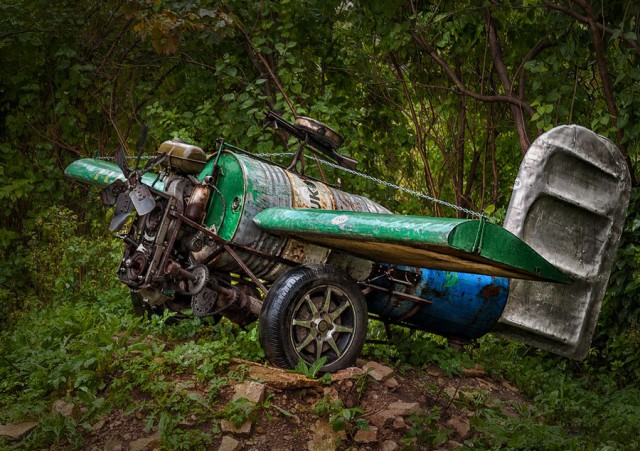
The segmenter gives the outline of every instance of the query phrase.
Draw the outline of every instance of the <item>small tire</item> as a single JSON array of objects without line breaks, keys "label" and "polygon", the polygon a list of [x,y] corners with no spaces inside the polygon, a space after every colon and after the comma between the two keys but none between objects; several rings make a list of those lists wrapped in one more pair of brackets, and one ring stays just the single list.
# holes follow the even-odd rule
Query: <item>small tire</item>
[{"label": "small tire", "polygon": [[367,325],[367,309],[363,294],[356,283],[347,275],[331,266],[315,264],[296,267],[284,274],[274,283],[264,301],[259,320],[259,338],[267,358],[276,366],[293,369],[302,358],[309,366],[322,357],[327,359],[320,372],[334,372],[351,365],[360,354],[366,337]]}]

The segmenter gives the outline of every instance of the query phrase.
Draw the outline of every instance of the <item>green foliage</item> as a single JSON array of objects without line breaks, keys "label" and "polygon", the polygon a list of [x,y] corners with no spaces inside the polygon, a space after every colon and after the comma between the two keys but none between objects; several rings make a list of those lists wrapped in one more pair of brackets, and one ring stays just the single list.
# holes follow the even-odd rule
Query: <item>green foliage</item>
[{"label": "green foliage", "polygon": [[[299,360],[293,372],[297,373],[310,378],[316,378],[320,370],[326,362],[326,356],[323,356],[318,360],[309,365],[302,359]],[[325,373],[321,379],[325,382],[330,382],[330,373]]]},{"label": "green foliage", "polygon": [[[472,367],[472,361],[469,354],[465,352],[461,353],[449,347],[447,338],[420,331],[411,331],[406,328],[397,326],[391,326],[392,338],[389,343],[393,346],[387,347],[366,345],[363,353],[380,361],[386,362],[400,366],[407,365],[420,368],[425,368],[431,364],[437,365],[450,376],[460,374],[464,368]],[[389,339],[381,322],[369,320],[368,339],[377,340]]]},{"label": "green foliage", "polygon": [[368,430],[369,426],[367,420],[363,417],[364,411],[359,407],[346,408],[340,399],[335,400],[328,397],[324,397],[314,405],[313,410],[315,414],[324,417],[328,416],[328,421],[334,431],[337,432],[345,430],[352,438],[358,430]]},{"label": "green foliage", "polygon": [[[262,359],[255,326],[243,332],[225,321],[215,326],[195,318],[167,328],[168,313],[145,324],[129,316],[128,294],[113,274],[120,257],[119,244],[105,234],[105,221],[95,193],[63,179],[63,168],[80,156],[110,156],[120,144],[132,150],[142,122],[151,126],[150,150],[175,135],[212,150],[218,137],[254,152],[291,152],[293,143],[284,136],[262,133],[266,111],[275,110],[292,119],[285,94],[299,114],[313,116],[336,128],[346,139],[341,151],[360,160],[359,169],[374,176],[502,218],[521,157],[512,104],[465,95],[434,57],[440,58],[469,93],[517,98],[523,102],[524,126],[530,138],[559,123],[579,123],[615,140],[636,167],[640,150],[640,70],[638,66],[638,29],[640,6],[635,2],[594,2],[594,22],[600,25],[612,93],[606,94],[590,27],[544,2],[443,2],[414,9],[412,2],[349,2],[309,0],[302,9],[296,2],[229,0],[220,5],[205,1],[56,2],[11,0],[0,3],[0,202],[0,343],[0,421],[40,418],[40,425],[29,438],[28,448],[47,447],[62,440],[80,447],[79,423],[48,414],[52,398],[68,398],[87,409],[85,421],[114,406],[141,413],[162,430],[164,447],[207,447],[207,437],[179,426],[189,412],[209,412],[226,380],[244,376],[225,372],[232,357]],[[639,447],[637,381],[640,374],[639,268],[640,198],[636,190],[588,362],[577,365],[521,346],[484,339],[479,350],[456,354],[440,337],[393,328],[396,347],[366,347],[366,354],[406,369],[434,363],[455,376],[477,359],[489,370],[514,382],[535,404],[520,423],[492,407],[479,411],[477,447],[559,449],[590,447]],[[401,192],[326,169],[329,179],[341,178],[342,188],[378,200],[396,212],[411,214],[458,214]],[[510,88],[503,86],[487,37],[487,13],[493,17]],[[325,411],[338,426],[357,428],[362,414],[337,405]],[[440,439],[432,413],[415,421],[424,425],[412,438],[432,445]],[[372,323],[370,338],[384,338],[380,325]],[[178,383],[171,375],[194,374],[194,381]],[[580,16],[590,15],[575,2],[567,3]],[[316,364],[298,370],[315,376]],[[207,386],[207,395],[197,394],[198,383]],[[140,402],[132,406],[132,393],[140,394]],[[308,172],[321,176],[310,164]]]},{"label": "green foliage", "polygon": [[611,275],[594,342],[596,348],[590,357],[591,364],[607,371],[616,382],[622,385],[638,380],[640,376],[640,303],[638,297],[640,286],[640,249],[637,245],[640,241],[640,190],[636,188],[632,192],[628,216],[624,227],[619,249]]},{"label": "green foliage", "polygon": [[435,446],[439,444],[444,443],[452,432],[452,430],[440,427],[438,423],[441,417],[441,407],[435,407],[428,412],[422,411],[416,414],[412,414],[409,418],[411,425],[402,441],[403,448],[408,449],[415,448],[417,443],[418,446]]},{"label": "green foliage", "polygon": [[479,349],[474,352],[474,358],[492,373],[509,380],[535,403],[529,408],[520,410],[521,416],[514,419],[497,410],[499,406],[481,410],[474,423],[482,433],[480,443],[484,446],[528,447],[532,449],[583,449],[597,443],[616,448],[635,449],[638,445],[636,438],[640,432],[640,392],[634,385],[619,389],[608,373],[599,368],[569,362],[562,358],[515,343],[506,344],[491,337],[484,337]]}]

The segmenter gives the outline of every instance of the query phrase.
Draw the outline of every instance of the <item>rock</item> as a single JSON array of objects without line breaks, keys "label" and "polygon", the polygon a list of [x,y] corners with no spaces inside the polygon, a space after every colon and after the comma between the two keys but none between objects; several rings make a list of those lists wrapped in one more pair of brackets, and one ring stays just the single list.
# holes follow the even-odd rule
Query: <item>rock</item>
[{"label": "rock", "polygon": [[356,367],[349,367],[332,374],[331,377],[331,381],[332,383],[360,376],[364,373],[363,369]]},{"label": "rock", "polygon": [[396,389],[399,385],[398,381],[394,378],[392,377],[383,382],[384,383],[385,387],[392,391]]},{"label": "rock", "polygon": [[130,441],[132,437],[133,436],[129,433],[126,433],[122,435],[122,439],[126,441]]},{"label": "rock", "polygon": [[370,426],[368,430],[363,430],[361,429],[357,431],[354,437],[354,441],[358,443],[372,443],[377,442],[377,438],[378,428],[374,426]]},{"label": "rock", "polygon": [[464,368],[463,370],[463,374],[468,377],[477,377],[484,376],[486,373],[483,368],[476,364],[475,364],[470,368]]},{"label": "rock", "polygon": [[405,428],[406,428],[406,423],[403,417],[399,416],[395,418],[392,424],[393,429],[397,430],[401,430]]},{"label": "rock", "polygon": [[387,409],[392,412],[396,416],[406,416],[420,411],[420,407],[419,403],[415,402],[410,403],[402,402],[394,402],[389,405]]},{"label": "rock", "polygon": [[399,447],[399,445],[395,442],[391,440],[385,440],[380,446],[380,451],[396,451]]},{"label": "rock", "polygon": [[500,382],[502,386],[510,391],[515,393],[519,393],[519,390],[508,382],[504,380]]},{"label": "rock", "polygon": [[220,425],[221,429],[223,433],[232,433],[238,435],[246,436],[250,435],[253,425],[252,421],[247,421],[242,424],[237,428],[230,420],[222,419]]},{"label": "rock", "polygon": [[463,417],[461,418],[453,417],[446,423],[452,427],[461,438],[463,438],[469,433],[470,429],[470,423],[468,419]]},{"label": "rock", "polygon": [[156,432],[150,436],[141,438],[133,441],[129,444],[129,451],[142,451],[153,450],[159,447],[161,438],[159,432]]},{"label": "rock", "polygon": [[444,391],[450,398],[454,399],[458,397],[460,392],[458,388],[451,385],[447,385],[444,389]]},{"label": "rock", "polygon": [[432,377],[438,378],[442,378],[446,377],[446,373],[438,367],[432,366],[427,369],[427,374]]},{"label": "rock", "polygon": [[106,421],[104,418],[99,420],[93,425],[92,430],[94,431],[98,431],[103,428],[106,422]]},{"label": "rock", "polygon": [[478,388],[486,390],[491,391],[497,390],[497,386],[491,382],[481,379],[476,380],[476,382],[478,386]]},{"label": "rock", "polygon": [[334,437],[326,436],[321,436],[315,435],[312,439],[307,442],[307,451],[322,451],[333,450],[337,449],[336,446],[336,440]]},{"label": "rock", "polygon": [[249,377],[256,380],[262,380],[264,385],[277,389],[293,389],[317,387],[321,385],[320,380],[309,378],[299,374],[291,373],[285,370],[240,359],[231,359],[235,365],[230,369],[238,368],[241,364],[248,369]]},{"label": "rock", "polygon": [[333,450],[337,449],[337,444],[338,442],[346,439],[346,431],[335,432],[331,426],[325,420],[317,420],[311,430],[312,434],[311,439],[307,443],[307,449],[310,451],[318,451]]},{"label": "rock", "polygon": [[324,396],[328,397],[331,401],[335,401],[339,399],[339,396],[338,392],[335,388],[331,387],[325,387],[323,392]]},{"label": "rock", "polygon": [[118,439],[112,438],[105,443],[103,449],[106,451],[123,451],[123,445]]},{"label": "rock", "polygon": [[452,449],[456,449],[460,448],[464,446],[463,444],[456,441],[451,440],[446,443],[446,448],[450,450]]},{"label": "rock", "polygon": [[233,438],[229,436],[223,436],[220,446],[219,445],[218,451],[236,451],[240,449],[241,447],[241,443]]},{"label": "rock", "polygon": [[68,403],[61,399],[54,401],[52,408],[52,412],[57,413],[65,417],[70,418],[78,419],[80,415],[80,411],[78,407],[71,403]]},{"label": "rock", "polygon": [[376,380],[380,382],[385,380],[389,378],[393,373],[393,369],[374,361],[370,361],[365,364],[362,369],[370,376]]},{"label": "rock", "polygon": [[383,428],[393,422],[395,418],[395,414],[386,410],[382,410],[384,411],[377,412],[370,417],[370,422],[379,428]]},{"label": "rock", "polygon": [[21,423],[16,423],[4,425],[0,425],[0,437],[11,441],[15,441],[20,440],[25,436],[39,424],[36,422],[19,422]]},{"label": "rock", "polygon": [[252,381],[243,382],[236,385],[233,400],[236,400],[243,397],[252,402],[257,404],[263,401],[265,392],[265,385],[261,383]]}]

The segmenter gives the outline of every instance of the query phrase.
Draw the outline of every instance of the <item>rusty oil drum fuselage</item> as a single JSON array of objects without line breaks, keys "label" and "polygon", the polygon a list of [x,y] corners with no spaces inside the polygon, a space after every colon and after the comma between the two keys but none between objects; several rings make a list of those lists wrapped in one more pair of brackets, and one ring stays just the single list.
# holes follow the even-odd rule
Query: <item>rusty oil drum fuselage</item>
[{"label": "rusty oil drum fuselage", "polygon": [[[255,215],[266,208],[277,207],[310,208],[388,213],[385,208],[364,197],[343,192],[318,181],[303,178],[282,168],[244,155],[224,151],[218,160],[219,174],[204,221],[204,226],[214,231],[222,238],[232,243],[241,245],[299,264],[324,263],[333,265],[345,270],[357,281],[367,277],[371,271],[372,263],[368,261],[288,238],[277,236],[263,231],[252,221]],[[291,267],[286,264],[254,254],[238,251],[243,261],[254,274],[264,280],[274,281]],[[211,263],[212,267],[221,271],[238,271],[238,266],[227,254],[222,254]],[[205,261],[218,247],[212,245],[193,255],[196,261]],[[214,161],[210,160],[200,175],[200,180],[212,173]]]},{"label": "rusty oil drum fuselage", "polygon": [[[339,267],[351,275],[355,280],[362,281],[375,276],[372,262],[326,248],[267,233],[256,226],[252,219],[259,211],[273,207],[313,208],[331,210],[389,213],[387,209],[362,196],[346,193],[318,181],[305,178],[274,165],[240,154],[224,151],[219,158],[219,175],[203,224],[225,240],[300,264],[323,263]],[[378,276],[377,284],[386,290],[373,290],[366,297],[369,310],[385,321],[408,324],[420,329],[450,337],[476,338],[490,331],[502,313],[507,299],[509,281],[505,278],[414,268],[402,269],[417,275],[412,285],[399,286],[391,279]],[[290,269],[289,265],[259,255],[238,251],[245,264],[261,279],[273,281]],[[231,272],[238,270],[237,263],[222,252],[210,265],[217,270]],[[195,254],[196,261],[205,261],[218,247],[210,246]],[[212,173],[214,160],[210,160],[200,175],[200,180]],[[394,295],[393,291],[410,294],[422,300],[418,302]]]}]

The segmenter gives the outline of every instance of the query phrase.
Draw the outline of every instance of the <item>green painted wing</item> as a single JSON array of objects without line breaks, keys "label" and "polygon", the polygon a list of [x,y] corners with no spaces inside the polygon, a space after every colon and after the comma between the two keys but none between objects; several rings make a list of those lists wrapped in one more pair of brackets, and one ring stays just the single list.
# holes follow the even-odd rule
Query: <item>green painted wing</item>
[{"label": "green painted wing", "polygon": [[497,225],[478,220],[457,219],[327,210],[303,210],[277,207],[264,210],[255,216],[254,221],[258,226],[275,234],[292,237],[299,240],[342,251],[374,261],[428,268],[533,280],[568,283],[572,281],[519,238]]}]

